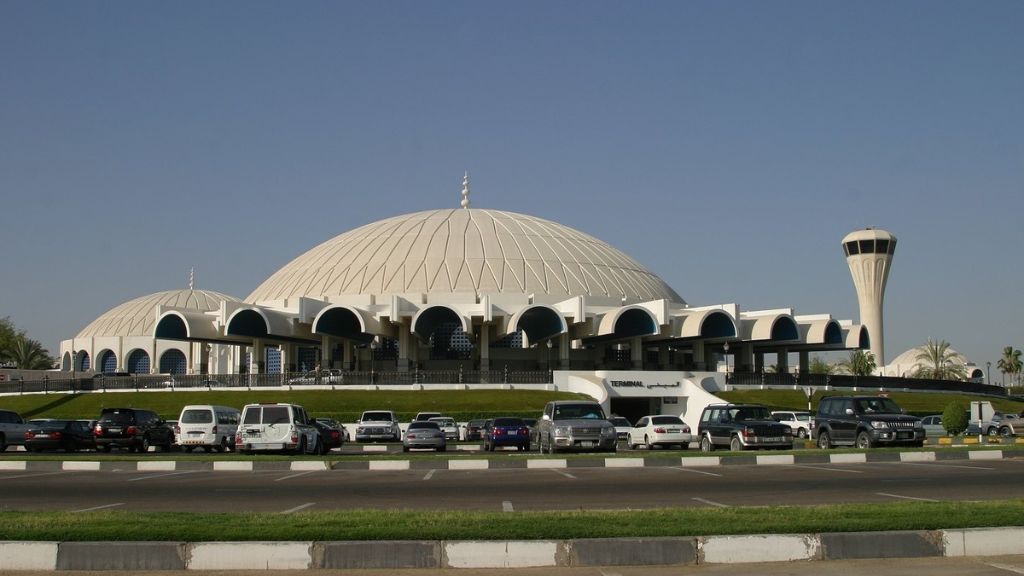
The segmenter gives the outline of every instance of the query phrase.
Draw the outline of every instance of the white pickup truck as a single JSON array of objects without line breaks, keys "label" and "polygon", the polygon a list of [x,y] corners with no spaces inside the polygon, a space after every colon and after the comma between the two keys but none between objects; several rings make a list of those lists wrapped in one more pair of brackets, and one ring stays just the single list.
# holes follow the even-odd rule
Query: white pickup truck
[{"label": "white pickup truck", "polygon": [[7,410],[0,410],[0,451],[6,450],[8,445],[24,445],[24,435],[30,425],[24,421],[20,415],[15,412]]}]

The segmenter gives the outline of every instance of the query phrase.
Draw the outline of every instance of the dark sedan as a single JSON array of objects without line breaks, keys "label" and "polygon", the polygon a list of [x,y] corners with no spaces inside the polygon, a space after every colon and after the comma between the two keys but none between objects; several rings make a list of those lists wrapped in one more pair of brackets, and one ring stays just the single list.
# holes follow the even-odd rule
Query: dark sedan
[{"label": "dark sedan", "polygon": [[490,451],[502,446],[513,446],[522,451],[529,450],[530,446],[530,431],[522,418],[508,417],[500,417],[489,421],[483,432],[483,449]]},{"label": "dark sedan", "polygon": [[32,452],[51,450],[63,450],[67,452],[71,452],[83,449],[95,449],[95,443],[93,433],[89,421],[75,420],[46,420],[31,425],[26,431],[24,437],[24,446],[27,451]]},{"label": "dark sedan", "polygon": [[321,453],[325,453],[335,448],[341,448],[344,441],[344,427],[335,420],[326,418],[318,418],[313,422],[319,433],[320,441]]}]

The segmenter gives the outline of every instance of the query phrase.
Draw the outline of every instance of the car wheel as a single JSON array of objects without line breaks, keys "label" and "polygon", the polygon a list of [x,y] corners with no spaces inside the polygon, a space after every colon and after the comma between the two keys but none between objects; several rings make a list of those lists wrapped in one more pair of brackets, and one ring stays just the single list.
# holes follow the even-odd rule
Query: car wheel
[{"label": "car wheel", "polygon": [[798,438],[802,439],[806,439],[808,435],[808,434],[807,430],[803,428],[799,428],[797,434]]},{"label": "car wheel", "polygon": [[832,445],[830,435],[828,432],[823,430],[818,433],[818,439],[817,444],[820,449],[828,449],[832,448]]},{"label": "car wheel", "polygon": [[701,438],[699,445],[701,452],[709,453],[714,451],[714,446],[713,444],[708,436],[705,436]]},{"label": "car wheel", "polygon": [[150,446],[150,440],[146,437],[144,437],[138,447],[138,451],[142,453],[148,453]]},{"label": "car wheel", "polygon": [[440,447],[436,450],[439,452],[446,452],[447,450],[447,446],[445,445]]},{"label": "car wheel", "polygon": [[194,447],[192,446],[183,446],[183,451],[187,453],[191,453],[193,451]]},{"label": "car wheel", "polygon": [[100,450],[103,452],[107,453],[111,452],[111,447],[108,443],[108,445],[104,445],[100,447]]},{"label": "car wheel", "polygon": [[683,443],[679,445],[679,449],[682,450],[688,450],[689,446],[689,443]]},{"label": "car wheel", "polygon": [[1009,427],[1008,426],[1004,426],[999,429],[999,435],[1003,437],[1009,437],[1013,435]]},{"label": "car wheel", "polygon": [[644,437],[644,443],[645,447],[648,451],[652,451],[656,447],[650,443],[649,438],[646,434]]},{"label": "car wheel", "polygon": [[997,431],[997,427],[991,427],[987,429],[987,435],[992,436],[996,435]]},{"label": "car wheel", "polygon": [[402,449],[402,451],[406,453],[409,452],[409,447],[407,446],[403,446]]},{"label": "car wheel", "polygon": [[492,442],[491,442],[488,447],[488,451],[492,451],[491,452],[495,451],[496,447],[494,443]]},{"label": "car wheel", "polygon": [[631,434],[627,435],[627,447],[632,450],[635,450],[637,446],[633,442]]},{"label": "car wheel", "polygon": [[300,440],[295,453],[298,454],[302,454],[306,453],[306,440],[304,435]]},{"label": "car wheel", "polygon": [[744,447],[738,436],[733,436],[730,441],[730,450],[736,452],[744,450]]},{"label": "car wheel", "polygon": [[6,451],[7,447],[7,443],[6,442],[4,434],[0,434],[0,452],[5,451]]},{"label": "car wheel", "polygon": [[856,447],[862,449],[868,449],[873,447],[873,442],[870,435],[867,431],[862,431],[858,433],[856,440]]}]

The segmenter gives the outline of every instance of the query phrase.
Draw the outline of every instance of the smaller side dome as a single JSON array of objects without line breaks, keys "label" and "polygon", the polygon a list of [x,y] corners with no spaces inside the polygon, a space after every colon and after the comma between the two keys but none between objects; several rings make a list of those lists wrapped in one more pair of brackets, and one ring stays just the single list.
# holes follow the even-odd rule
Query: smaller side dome
[{"label": "smaller side dome", "polygon": [[242,302],[238,298],[213,291],[182,289],[155,293],[134,299],[119,305],[102,314],[79,332],[75,338],[109,337],[114,336],[152,336],[156,320],[154,309],[159,305],[175,307],[204,312],[219,309],[221,301]]}]

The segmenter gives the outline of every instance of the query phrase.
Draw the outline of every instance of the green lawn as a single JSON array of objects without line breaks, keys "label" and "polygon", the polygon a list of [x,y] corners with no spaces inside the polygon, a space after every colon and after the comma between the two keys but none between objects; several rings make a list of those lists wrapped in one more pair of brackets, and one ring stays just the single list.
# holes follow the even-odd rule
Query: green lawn
[{"label": "green lawn", "polygon": [[286,514],[226,513],[222,514],[107,512],[75,513],[30,512],[6,510],[0,528],[0,540],[39,541],[283,541],[382,540],[519,540],[624,537],[641,537],[904,530],[922,530],[1021,525],[1024,517],[1024,500],[959,503],[918,502],[800,507],[664,508],[628,511],[471,512],[443,510],[359,510]]},{"label": "green lawn", "polygon": [[275,390],[271,391],[189,391],[117,392],[74,394],[37,394],[0,397],[0,408],[16,411],[25,418],[68,418],[89,419],[97,417],[103,407],[130,407],[152,409],[166,419],[177,419],[183,406],[191,404],[215,404],[239,408],[248,403],[271,402],[288,402],[303,405],[314,417],[331,417],[343,422],[354,422],[363,411],[376,409],[393,410],[401,421],[409,421],[419,411],[438,411],[462,421],[474,418],[502,415],[537,417],[549,400],[581,398],[579,394],[528,390],[430,390],[416,391],[304,390],[296,391]]}]

